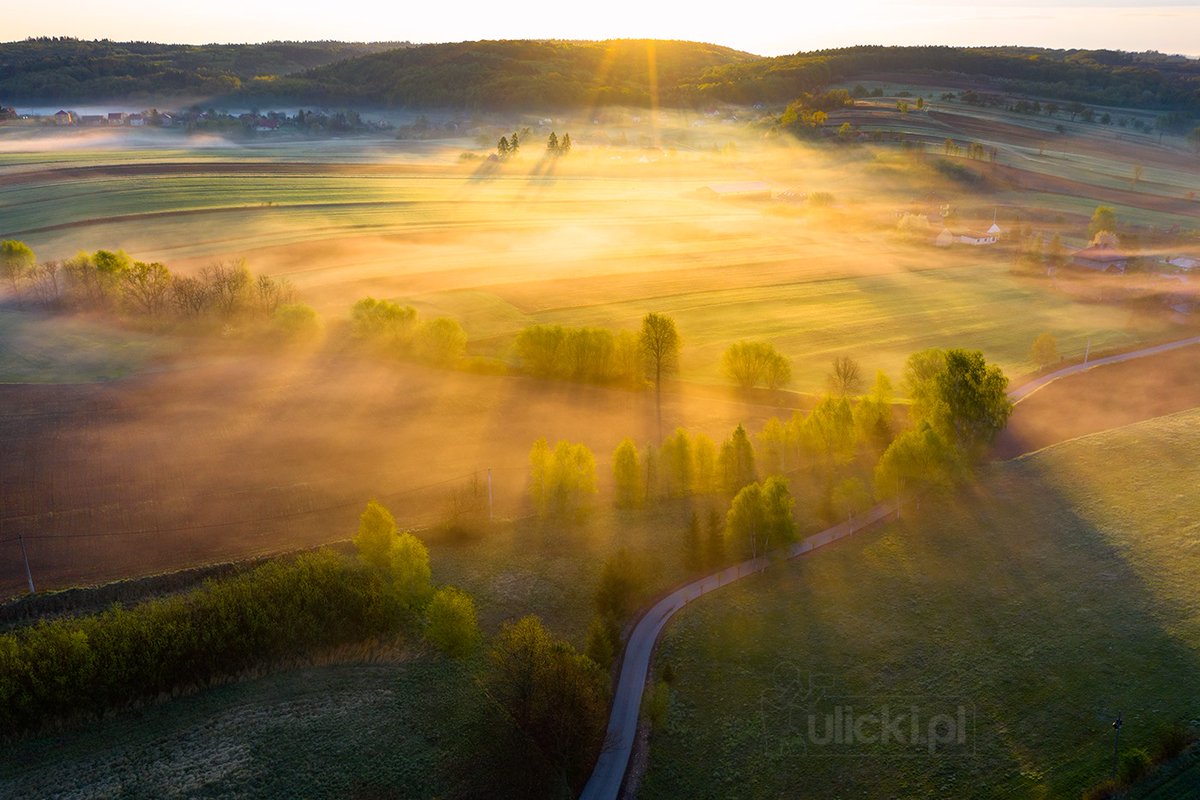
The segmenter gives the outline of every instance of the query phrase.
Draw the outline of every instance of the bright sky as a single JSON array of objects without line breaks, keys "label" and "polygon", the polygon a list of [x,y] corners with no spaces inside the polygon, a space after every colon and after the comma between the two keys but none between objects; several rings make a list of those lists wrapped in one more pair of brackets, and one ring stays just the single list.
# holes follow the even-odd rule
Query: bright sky
[{"label": "bright sky", "polygon": [[838,2],[802,0],[745,3],[662,0],[461,0],[449,3],[394,0],[319,0],[206,0],[197,4],[149,0],[7,0],[0,37],[8,41],[37,35],[167,42],[256,42],[277,39],[440,42],[485,39],[528,38],[600,39],[622,37],[685,39],[713,42],[764,55],[858,44],[1022,45],[1159,51],[1200,56],[1200,0],[997,0],[979,5],[947,0],[842,0]]}]

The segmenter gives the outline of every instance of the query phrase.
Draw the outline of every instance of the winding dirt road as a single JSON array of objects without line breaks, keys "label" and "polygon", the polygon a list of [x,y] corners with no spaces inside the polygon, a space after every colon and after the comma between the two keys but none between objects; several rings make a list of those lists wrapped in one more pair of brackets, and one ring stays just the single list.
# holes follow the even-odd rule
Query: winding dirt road
[{"label": "winding dirt road", "polygon": [[[631,633],[625,649],[617,681],[604,748],[581,795],[581,800],[615,800],[620,796],[636,738],[642,696],[655,646],[663,630],[672,617],[690,602],[729,583],[762,571],[769,562],[769,558],[761,557],[739,563],[686,584],[660,599],[640,616]],[[1051,372],[1008,392],[1014,404],[1054,381],[1099,367],[1154,355],[1190,345],[1200,345],[1200,336],[1097,359]],[[858,517],[827,529],[790,546],[784,554],[789,559],[804,555],[876,524],[896,511],[894,503],[885,501]]]}]

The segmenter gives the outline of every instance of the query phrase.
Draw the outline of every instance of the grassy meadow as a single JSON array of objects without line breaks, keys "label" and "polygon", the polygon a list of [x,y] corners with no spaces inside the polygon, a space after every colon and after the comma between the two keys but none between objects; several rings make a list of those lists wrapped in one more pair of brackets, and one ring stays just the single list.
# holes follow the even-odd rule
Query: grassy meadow
[{"label": "grassy meadow", "polygon": [[[678,677],[667,720],[651,737],[648,768],[638,797],[822,797],[839,796],[1072,797],[1107,777],[1112,745],[1110,722],[1119,711],[1126,719],[1121,746],[1152,748],[1160,726],[1200,719],[1196,698],[1182,689],[1200,684],[1200,606],[1193,584],[1200,561],[1193,465],[1200,456],[1199,411],[1190,411],[1071,441],[989,469],[978,487],[946,500],[926,500],[895,523],[705,597],[683,611],[664,636],[656,668],[669,664]],[[843,699],[862,713],[895,701],[932,712],[964,703],[972,719],[967,744],[940,752],[862,744],[817,748],[808,737],[805,712]],[[1186,786],[1193,769],[1172,785]]]}]

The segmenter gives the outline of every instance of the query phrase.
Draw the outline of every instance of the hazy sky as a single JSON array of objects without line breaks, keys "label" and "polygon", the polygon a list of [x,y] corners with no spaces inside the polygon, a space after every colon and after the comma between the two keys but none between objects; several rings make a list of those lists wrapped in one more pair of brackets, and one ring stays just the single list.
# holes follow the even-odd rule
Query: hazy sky
[{"label": "hazy sky", "polygon": [[375,2],[371,0],[287,0],[213,0],[186,4],[149,0],[14,0],[6,11],[0,37],[6,40],[48,35],[170,42],[254,42],[275,39],[401,40],[431,42],[512,38],[548,38],[595,39],[623,37],[688,39],[713,42],[765,55],[856,44],[1005,44],[1160,51],[1200,55],[1200,0],[1043,0],[996,0],[982,5],[945,0],[867,0],[716,3],[651,0],[459,0],[452,2]]}]

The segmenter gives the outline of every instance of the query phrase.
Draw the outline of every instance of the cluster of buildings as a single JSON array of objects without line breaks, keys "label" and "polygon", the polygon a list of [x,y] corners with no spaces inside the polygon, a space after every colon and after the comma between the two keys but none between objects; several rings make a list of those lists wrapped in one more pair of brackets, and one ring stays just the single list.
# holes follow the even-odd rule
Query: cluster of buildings
[{"label": "cluster of buildings", "polygon": [[[141,113],[111,112],[106,114],[85,114],[81,115],[74,112],[60,109],[52,117],[54,124],[58,126],[79,126],[94,127],[107,126],[130,127],[142,127],[147,124],[149,115]],[[171,125],[171,116],[155,114],[157,124]],[[163,122],[164,117],[167,121]]]}]

